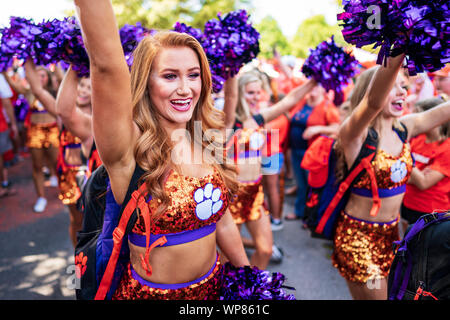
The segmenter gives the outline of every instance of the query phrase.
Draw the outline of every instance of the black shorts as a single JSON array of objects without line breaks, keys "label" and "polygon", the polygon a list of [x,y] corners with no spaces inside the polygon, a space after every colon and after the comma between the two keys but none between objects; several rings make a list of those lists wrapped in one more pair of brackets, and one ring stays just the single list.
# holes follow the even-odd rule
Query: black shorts
[{"label": "black shorts", "polygon": [[428,213],[418,211],[405,207],[402,203],[401,212],[401,217],[405,220],[410,224],[414,224],[421,216],[428,214]]}]

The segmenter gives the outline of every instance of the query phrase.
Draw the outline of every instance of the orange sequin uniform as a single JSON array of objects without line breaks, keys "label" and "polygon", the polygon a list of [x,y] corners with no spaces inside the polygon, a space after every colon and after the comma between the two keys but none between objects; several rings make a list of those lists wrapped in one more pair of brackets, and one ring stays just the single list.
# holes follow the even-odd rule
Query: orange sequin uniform
[{"label": "orange sequin uniform", "polygon": [[[232,199],[229,209],[235,223],[240,224],[250,221],[254,221],[260,219],[263,213],[267,215],[269,214],[264,202],[264,195],[262,183],[262,175],[254,181],[243,181],[239,182],[239,189]],[[240,129],[236,135],[233,146],[235,146],[233,154],[235,157],[235,162],[239,164],[240,161],[244,161],[250,163],[260,166],[260,161],[254,158],[261,158],[261,151],[266,142],[266,139],[262,129]]]},{"label": "orange sequin uniform", "polygon": [[[409,143],[404,143],[403,148],[399,156],[393,156],[387,153],[383,150],[378,150],[376,156],[372,162],[372,166],[374,169],[378,188],[383,189],[390,189],[405,185],[409,178],[413,167],[413,161]],[[353,188],[360,188],[371,189],[371,182],[369,174],[365,173],[358,182],[353,185]]]},{"label": "orange sequin uniform", "polygon": [[254,221],[260,219],[263,211],[265,215],[270,214],[269,213],[265,206],[264,199],[263,187],[261,182],[263,177],[260,177],[257,181],[251,182],[240,182],[238,191],[232,199],[229,209],[235,223],[240,224],[244,223],[248,221]]},{"label": "orange sequin uniform", "polygon": [[[38,149],[54,147],[59,147],[59,129],[57,123],[43,124],[35,124],[31,123],[27,129],[27,137],[26,146],[29,148],[36,148]],[[38,111],[36,112],[41,112],[45,111],[39,104],[38,100],[35,100],[30,109],[31,112]]]},{"label": "orange sequin uniform", "polygon": [[[200,178],[184,176],[172,170],[166,182],[165,190],[171,199],[171,203],[161,218],[151,225],[151,234],[174,234],[201,228],[218,222],[226,211],[229,201],[228,190],[216,169],[213,174]],[[219,258],[206,276],[185,284],[166,285],[149,283],[136,274],[130,264],[114,294],[113,299],[121,300],[140,299],[195,300],[218,299],[221,282],[221,269],[220,259]],[[141,235],[145,235],[145,226],[144,219],[139,212],[137,221],[131,232]],[[156,211],[159,201],[155,199],[151,199],[148,205],[151,213]]]},{"label": "orange sequin uniform", "polygon": [[40,149],[54,147],[56,148],[59,147],[59,129],[57,123],[51,124],[30,124],[27,131],[27,137],[26,146],[29,148],[33,148]]},{"label": "orange sequin uniform", "polygon": [[[334,240],[334,251],[332,257],[333,264],[344,278],[353,282],[364,283],[387,277],[394,257],[392,248],[394,241],[399,240],[398,227],[398,218],[394,221],[376,223],[355,218],[342,211],[337,223]],[[410,176],[413,166],[413,161],[408,143],[404,143],[402,151],[399,156],[395,157],[382,150],[378,150],[376,156],[372,162],[379,191],[387,194],[383,197],[388,197],[390,191],[396,188],[404,187]],[[371,189],[371,182],[369,174],[365,173],[362,177],[352,188]]]},{"label": "orange sequin uniform", "polygon": [[394,221],[386,223],[375,223],[354,218],[343,212],[338,219],[335,235],[334,244],[334,251],[332,255],[332,260],[333,266],[337,268],[340,274],[346,279],[353,282],[365,283],[371,280],[375,280],[387,277],[394,257],[392,246],[394,241],[399,240],[398,231],[398,218]]},{"label": "orange sequin uniform", "polygon": [[79,185],[79,181],[82,181],[85,175],[87,167],[83,166],[75,166],[66,164],[64,153],[66,147],[77,148],[80,152],[80,160],[81,158],[81,140],[65,129],[61,132],[60,139],[60,143],[57,168],[58,182],[60,193],[58,197],[64,205],[76,204],[78,199],[81,197],[81,193]]}]

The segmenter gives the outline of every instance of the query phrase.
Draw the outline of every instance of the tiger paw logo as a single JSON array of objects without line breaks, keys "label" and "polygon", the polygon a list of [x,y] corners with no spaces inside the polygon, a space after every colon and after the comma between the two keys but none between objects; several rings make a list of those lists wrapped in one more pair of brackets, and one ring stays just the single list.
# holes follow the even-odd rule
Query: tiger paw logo
[{"label": "tiger paw logo", "polygon": [[265,141],[265,137],[259,132],[254,132],[250,137],[250,142],[249,140],[251,150],[259,150],[264,145]]},{"label": "tiger paw logo", "polygon": [[407,173],[407,168],[405,163],[399,160],[398,159],[391,167],[391,179],[394,183],[398,183],[400,182],[406,177]]},{"label": "tiger paw logo", "polygon": [[310,208],[315,207],[318,203],[319,202],[318,195],[317,193],[312,193],[311,196],[306,204],[306,206]]},{"label": "tiger paw logo", "polygon": [[88,257],[83,254],[85,253],[82,252],[75,256],[75,260],[76,270],[75,268],[76,276],[77,278],[81,278],[84,274],[86,270],[87,266],[86,267]]},{"label": "tiger paw logo", "polygon": [[194,195],[194,199],[197,204],[195,210],[197,217],[201,220],[205,220],[209,219],[212,215],[216,214],[223,206],[223,201],[219,199],[221,195],[221,191],[219,188],[215,188],[211,183],[207,183],[204,188],[200,188],[195,191]]}]

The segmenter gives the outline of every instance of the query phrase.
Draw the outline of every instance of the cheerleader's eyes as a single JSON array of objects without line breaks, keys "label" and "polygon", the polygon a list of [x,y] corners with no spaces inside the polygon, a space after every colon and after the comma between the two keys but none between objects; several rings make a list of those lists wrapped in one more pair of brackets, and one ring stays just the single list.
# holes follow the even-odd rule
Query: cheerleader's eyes
[{"label": "cheerleader's eyes", "polygon": [[174,74],[165,74],[163,77],[168,80],[174,80],[177,76]]},{"label": "cheerleader's eyes", "polygon": [[199,77],[200,77],[200,73],[193,73],[189,75],[189,77],[195,79]]}]

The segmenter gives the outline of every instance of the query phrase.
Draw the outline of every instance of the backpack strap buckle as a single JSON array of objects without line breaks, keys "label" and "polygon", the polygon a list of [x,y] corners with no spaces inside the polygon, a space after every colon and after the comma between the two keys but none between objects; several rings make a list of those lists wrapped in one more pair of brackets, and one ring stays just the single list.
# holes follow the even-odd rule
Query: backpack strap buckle
[{"label": "backpack strap buckle", "polygon": [[430,213],[432,214],[428,214],[423,216],[423,221],[426,223],[424,224],[428,224],[438,219],[438,215],[435,213]]}]

